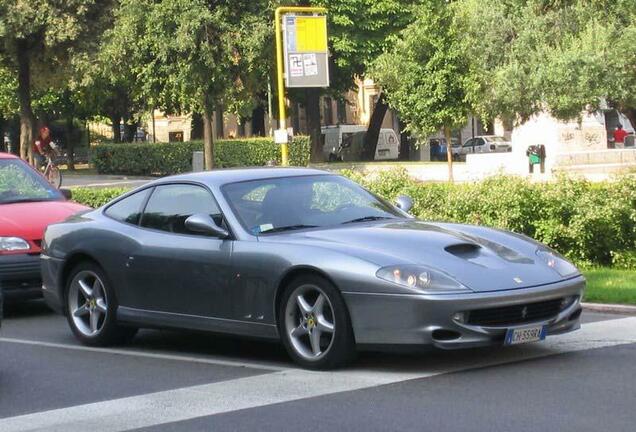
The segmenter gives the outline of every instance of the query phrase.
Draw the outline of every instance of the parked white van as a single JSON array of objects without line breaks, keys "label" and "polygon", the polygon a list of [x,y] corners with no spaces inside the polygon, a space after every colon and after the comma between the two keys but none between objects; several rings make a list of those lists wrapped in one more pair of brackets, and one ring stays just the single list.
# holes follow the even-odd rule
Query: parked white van
[{"label": "parked white van", "polygon": [[[368,127],[361,125],[339,125],[322,127],[321,131],[323,154],[325,160],[332,161],[342,160],[349,161],[353,161],[360,160],[364,138]],[[389,160],[398,159],[399,155],[399,138],[393,129],[383,127],[380,131],[376,148],[375,160]]]}]

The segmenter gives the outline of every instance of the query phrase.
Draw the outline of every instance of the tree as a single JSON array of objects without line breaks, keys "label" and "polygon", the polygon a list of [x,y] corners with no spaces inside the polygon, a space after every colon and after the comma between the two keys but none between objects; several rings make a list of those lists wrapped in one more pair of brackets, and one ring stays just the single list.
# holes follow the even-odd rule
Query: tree
[{"label": "tree", "polygon": [[18,107],[16,93],[17,84],[15,79],[11,72],[0,65],[0,149],[4,148],[4,141],[5,125],[8,119],[14,116],[18,111]]},{"label": "tree", "polygon": [[63,2],[51,0],[14,1],[10,0],[0,0],[0,62],[14,73],[17,81],[17,92],[20,109],[20,153],[23,158],[27,157],[33,136],[34,119],[31,94],[34,88],[46,88],[54,84],[63,84],[65,76],[75,54],[88,50],[92,47],[103,30],[109,23],[113,1],[109,0],[68,0]]},{"label": "tree", "polygon": [[[326,93],[336,97],[341,97],[342,93],[353,88],[356,78],[364,77],[371,62],[394,42],[395,35],[413,20],[412,9],[423,0],[316,0],[303,2],[303,5],[324,6],[327,10],[330,57],[331,87],[324,90],[313,88],[306,89],[302,96],[307,110],[307,117],[311,139],[311,162],[320,162],[323,158],[320,138],[320,95]],[[387,107],[383,104],[384,98],[380,97],[373,113],[365,140],[365,155],[374,155],[380,129]]]},{"label": "tree", "polygon": [[[271,12],[266,1],[232,0],[166,0],[159,2],[148,0],[123,0],[116,14],[116,25],[108,37],[111,49],[126,57],[132,75],[138,83],[141,95],[151,105],[167,112],[194,111],[202,114],[204,135],[205,164],[207,169],[212,169],[214,157],[213,134],[213,112],[222,104],[242,113],[250,110],[251,106],[244,104],[246,97],[258,91],[254,75],[260,73],[261,51],[270,34]],[[260,79],[260,85],[267,81]]]},{"label": "tree", "polygon": [[454,15],[452,8],[444,0],[435,0],[417,7],[415,21],[399,34],[399,38],[390,50],[380,56],[374,63],[371,74],[383,88],[389,105],[397,110],[400,116],[407,124],[407,129],[419,136],[426,136],[443,128],[446,137],[449,172],[449,181],[453,180],[452,165],[452,151],[450,131],[464,123],[472,108],[466,99],[466,76],[468,67],[465,56],[460,49],[459,38],[453,25]]},{"label": "tree", "polygon": [[560,119],[578,118],[584,109],[597,110],[606,99],[629,114],[636,104],[636,97],[632,89],[636,86],[636,48],[633,42],[636,35],[636,11],[632,0],[620,0],[615,2],[574,0],[549,2],[541,0],[460,0],[453,5],[457,18],[456,23],[462,36],[462,50],[470,61],[470,72],[468,97],[482,117],[500,117],[508,120],[522,122],[534,114],[545,111]]}]

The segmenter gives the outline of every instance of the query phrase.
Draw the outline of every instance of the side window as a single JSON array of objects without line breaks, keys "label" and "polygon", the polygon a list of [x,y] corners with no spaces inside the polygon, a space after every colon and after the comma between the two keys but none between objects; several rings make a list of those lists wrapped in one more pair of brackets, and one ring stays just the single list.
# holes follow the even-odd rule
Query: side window
[{"label": "side window", "polygon": [[190,185],[177,185],[157,186],[147,203],[141,222],[141,226],[148,228],[179,234],[193,234],[185,228],[185,221],[190,215],[201,213],[207,214],[214,218],[217,224],[222,224],[221,213],[209,191],[200,186]]},{"label": "side window", "polygon": [[464,143],[463,147],[467,148],[468,147],[472,147],[473,144],[475,140],[474,139],[470,139],[468,140]]},{"label": "side window", "polygon": [[485,140],[482,138],[481,138],[474,140],[476,141],[475,145],[477,146],[481,146],[485,144]]},{"label": "side window", "polygon": [[143,204],[151,189],[146,189],[127,197],[117,202],[106,209],[105,214],[112,218],[121,222],[137,225],[140,219]]}]

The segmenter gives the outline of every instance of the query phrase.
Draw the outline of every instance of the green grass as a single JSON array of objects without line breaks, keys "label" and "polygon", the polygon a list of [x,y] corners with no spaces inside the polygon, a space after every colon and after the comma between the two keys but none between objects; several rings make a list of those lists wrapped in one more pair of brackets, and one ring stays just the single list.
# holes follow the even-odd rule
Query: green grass
[{"label": "green grass", "polygon": [[636,270],[621,270],[606,268],[593,268],[582,271],[587,280],[587,288],[584,297],[584,301],[595,303],[626,304],[636,305]]}]

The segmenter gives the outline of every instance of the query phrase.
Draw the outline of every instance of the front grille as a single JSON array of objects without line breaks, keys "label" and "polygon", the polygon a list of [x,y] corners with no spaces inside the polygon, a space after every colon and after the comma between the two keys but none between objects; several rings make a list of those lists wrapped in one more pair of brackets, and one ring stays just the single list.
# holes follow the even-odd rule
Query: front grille
[{"label": "front grille", "polygon": [[4,262],[0,261],[0,280],[18,279],[39,276],[40,270],[40,262],[38,257],[31,258],[31,255],[28,259],[12,262]]},{"label": "front grille", "polygon": [[0,287],[5,293],[8,291],[17,291],[19,290],[36,288],[39,289],[42,285],[42,281],[38,277],[34,279],[20,280],[10,280],[0,281]]},{"label": "front grille", "polygon": [[474,325],[487,326],[502,326],[528,323],[547,319],[555,316],[562,310],[562,298],[558,298],[545,301],[508,306],[469,311],[466,323]]}]

